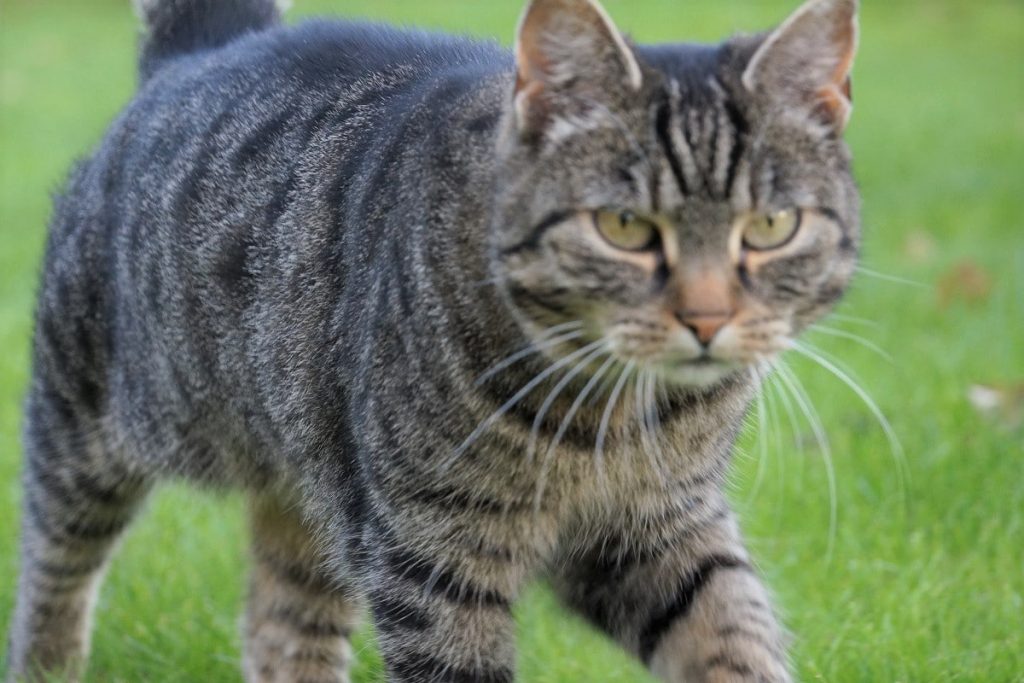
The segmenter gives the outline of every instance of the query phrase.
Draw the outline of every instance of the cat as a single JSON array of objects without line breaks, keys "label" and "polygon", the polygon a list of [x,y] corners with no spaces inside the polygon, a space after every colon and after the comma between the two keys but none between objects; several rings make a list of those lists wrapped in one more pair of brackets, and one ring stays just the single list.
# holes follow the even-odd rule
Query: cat
[{"label": "cat", "polygon": [[639,46],[623,36],[595,0],[531,0],[510,51],[488,42],[366,24],[318,20],[285,27],[272,0],[140,0],[143,34],[139,91],[91,156],[76,166],[55,205],[42,273],[26,411],[21,570],[9,644],[9,680],[83,676],[89,643],[91,609],[112,549],[154,485],[170,478],[247,492],[253,562],[244,625],[243,671],[247,681],[347,681],[353,654],[348,640],[364,610],[371,614],[390,681],[508,683],[516,676],[512,606],[529,580],[546,579],[565,605],[614,639],[664,681],[790,681],[786,640],[723,494],[732,447],[771,360],[840,299],[856,266],[860,242],[859,199],[843,134],[852,107],[849,80],[857,39],[857,0],[811,0],[774,31],[708,45]]}]

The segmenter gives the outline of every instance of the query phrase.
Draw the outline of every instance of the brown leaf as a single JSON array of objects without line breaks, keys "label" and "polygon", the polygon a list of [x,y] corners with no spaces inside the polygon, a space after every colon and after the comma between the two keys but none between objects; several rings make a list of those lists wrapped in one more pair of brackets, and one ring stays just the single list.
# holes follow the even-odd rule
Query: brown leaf
[{"label": "brown leaf", "polygon": [[940,277],[937,288],[939,305],[946,308],[955,301],[962,301],[971,305],[976,305],[982,303],[988,299],[992,291],[992,277],[988,272],[973,261],[967,260],[958,263]]}]

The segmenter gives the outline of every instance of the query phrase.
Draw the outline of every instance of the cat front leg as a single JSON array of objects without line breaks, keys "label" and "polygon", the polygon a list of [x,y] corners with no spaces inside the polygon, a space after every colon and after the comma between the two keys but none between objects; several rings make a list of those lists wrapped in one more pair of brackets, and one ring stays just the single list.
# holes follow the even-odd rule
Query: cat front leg
[{"label": "cat front leg", "polygon": [[791,680],[780,628],[773,613],[767,593],[751,566],[730,554],[708,556],[698,565],[688,567],[675,586],[676,597],[651,616],[648,626],[641,636],[641,653],[652,672],[662,680],[674,683],[685,681],[704,681],[710,683],[784,683]]},{"label": "cat front leg", "polygon": [[363,536],[368,558],[363,584],[376,626],[380,647],[388,672],[388,680],[394,683],[453,683],[467,681],[483,683],[512,683],[515,676],[515,629],[511,609],[524,573],[509,557],[505,548],[481,546],[473,531],[440,536],[435,530],[398,529],[394,520],[374,522]]},{"label": "cat front leg", "polygon": [[243,633],[244,641],[243,670],[247,683],[289,683],[293,681],[316,681],[320,683],[348,683],[353,650],[349,640],[359,620],[362,605],[348,579],[329,572],[329,558],[325,556],[308,521],[302,517],[298,506],[291,498],[268,492],[251,495],[249,507],[253,562]]},{"label": "cat front leg", "polygon": [[628,519],[619,527],[608,527],[596,533],[590,546],[567,554],[554,583],[566,603],[633,652],[660,679],[668,683],[787,683],[791,680],[782,630],[775,619],[768,594],[760,581],[741,542],[733,517],[720,497],[696,495],[699,505],[678,504],[657,515]]}]

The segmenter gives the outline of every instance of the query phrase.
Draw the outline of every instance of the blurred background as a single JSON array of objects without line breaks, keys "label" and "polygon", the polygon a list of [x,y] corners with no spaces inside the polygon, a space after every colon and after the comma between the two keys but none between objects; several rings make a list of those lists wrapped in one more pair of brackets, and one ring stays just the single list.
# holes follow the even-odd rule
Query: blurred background
[{"label": "blurred background", "polygon": [[[822,365],[797,357],[786,359],[794,377],[776,380],[753,410],[737,459],[733,492],[754,554],[794,635],[794,657],[801,679],[823,681],[1024,681],[1024,216],[1024,3],[1019,0],[863,0],[861,49],[854,75],[855,113],[848,133],[864,198],[864,268],[838,314],[804,340],[859,387],[854,390]],[[89,152],[133,91],[137,25],[126,0],[0,0],[0,632],[6,631],[15,591],[20,490],[19,406],[27,380],[33,299],[50,203],[72,160]],[[237,622],[244,590],[246,539],[237,496],[193,493],[172,485],[154,497],[114,563],[100,600],[89,681],[239,681]],[[560,612],[543,587],[536,588],[519,608],[522,681],[645,681],[644,673],[588,628]],[[765,30],[785,18],[798,4],[787,0],[606,0],[615,21],[640,42],[713,41],[735,31]],[[522,0],[295,0],[289,22],[310,14],[370,17],[488,37],[510,44]],[[357,682],[382,680],[371,632],[360,635]],[[819,415],[828,443],[821,443],[805,410]],[[792,393],[801,383],[806,401]]]}]

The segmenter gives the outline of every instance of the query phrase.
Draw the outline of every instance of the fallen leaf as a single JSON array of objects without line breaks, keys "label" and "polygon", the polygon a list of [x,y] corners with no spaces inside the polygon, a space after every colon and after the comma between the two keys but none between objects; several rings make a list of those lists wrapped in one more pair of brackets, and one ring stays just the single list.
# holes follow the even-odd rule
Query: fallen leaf
[{"label": "fallen leaf", "polygon": [[988,272],[973,261],[962,261],[955,265],[940,277],[937,288],[939,305],[944,308],[958,300],[973,305],[981,304],[988,299],[992,291],[992,277]]}]

